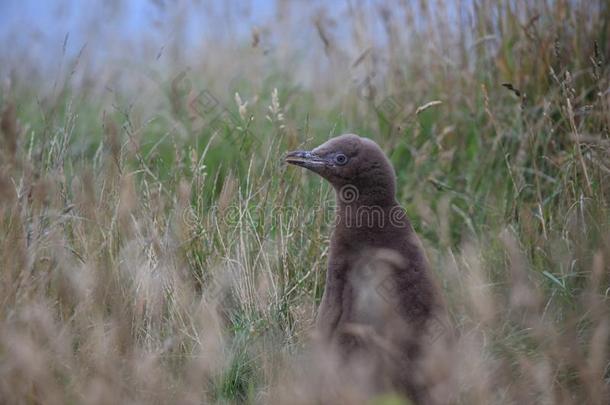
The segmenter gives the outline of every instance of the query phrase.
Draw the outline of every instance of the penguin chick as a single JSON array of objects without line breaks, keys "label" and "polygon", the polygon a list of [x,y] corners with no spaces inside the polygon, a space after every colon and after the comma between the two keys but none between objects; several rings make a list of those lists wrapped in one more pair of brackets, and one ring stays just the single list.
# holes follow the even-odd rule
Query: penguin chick
[{"label": "penguin chick", "polygon": [[323,340],[337,346],[344,355],[346,363],[368,364],[379,391],[394,390],[404,393],[417,403],[432,403],[426,381],[417,365],[426,344],[445,328],[445,312],[440,293],[431,275],[424,251],[405,213],[396,200],[396,176],[392,165],[379,146],[372,140],[352,134],[345,134],[332,139],[310,151],[294,151],[287,154],[284,160],[289,164],[303,167],[317,174],[329,182],[335,190],[337,211],[329,252],[325,287],[316,322],[318,331]]}]

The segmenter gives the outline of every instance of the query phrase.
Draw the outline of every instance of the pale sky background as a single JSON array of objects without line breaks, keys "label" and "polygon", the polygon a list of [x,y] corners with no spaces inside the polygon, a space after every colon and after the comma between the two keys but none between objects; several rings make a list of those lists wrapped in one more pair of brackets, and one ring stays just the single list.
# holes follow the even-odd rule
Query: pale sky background
[{"label": "pale sky background", "polygon": [[[186,10],[179,21],[185,33],[180,39],[185,46],[192,45],[203,39],[218,41],[228,41],[238,39],[248,39],[253,26],[264,26],[277,20],[283,2],[271,0],[194,0],[178,1],[156,0],[97,1],[91,0],[56,0],[52,1],[30,0],[0,0],[0,42],[5,51],[27,50],[31,54],[53,59],[57,51],[61,51],[64,39],[68,33],[67,54],[76,54],[85,43],[113,47],[115,41],[136,43],[143,38],[154,38],[160,47],[173,40],[172,35],[180,35],[175,28],[179,23],[175,18],[182,10]],[[297,0],[292,3],[303,4],[303,9],[313,10],[323,5],[326,9],[339,11],[347,5],[346,1],[329,2]],[[312,24],[306,20],[300,22],[308,24],[310,30]]]},{"label": "pale sky background", "polygon": [[[261,42],[258,49],[271,54],[277,50],[289,50],[284,55],[284,61],[304,61],[298,66],[302,71],[300,77],[318,74],[308,64],[333,63],[324,56],[324,46],[313,21],[322,13],[333,40],[348,56],[348,60],[356,60],[367,44],[355,44],[353,23],[359,18],[366,19],[367,39],[381,50],[387,39],[380,12],[380,5],[393,5],[392,0],[89,0],[0,0],[0,76],[20,72],[22,77],[57,77],[82,50],[89,72],[100,72],[111,66],[129,70],[134,66],[156,69],[182,69],[215,56],[210,50],[233,46],[248,46],[255,26],[261,33]],[[450,19],[457,15],[457,5],[469,4],[469,0],[445,1],[443,9]],[[396,24],[405,24],[404,7],[392,7],[391,11]],[[437,0],[429,0],[426,4],[432,9],[438,11]],[[413,24],[426,24],[421,19],[415,18]],[[418,9],[418,3],[410,3],[415,13]],[[354,10],[360,15],[355,19]]]}]

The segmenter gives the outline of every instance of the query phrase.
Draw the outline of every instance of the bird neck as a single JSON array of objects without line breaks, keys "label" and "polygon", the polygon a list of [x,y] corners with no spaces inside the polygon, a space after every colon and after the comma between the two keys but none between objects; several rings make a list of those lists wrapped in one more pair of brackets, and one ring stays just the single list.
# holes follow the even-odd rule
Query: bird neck
[{"label": "bird neck", "polygon": [[338,209],[341,210],[353,208],[367,207],[390,208],[397,205],[395,194],[395,186],[392,184],[385,184],[380,183],[363,186],[348,185],[335,189],[335,195]]}]

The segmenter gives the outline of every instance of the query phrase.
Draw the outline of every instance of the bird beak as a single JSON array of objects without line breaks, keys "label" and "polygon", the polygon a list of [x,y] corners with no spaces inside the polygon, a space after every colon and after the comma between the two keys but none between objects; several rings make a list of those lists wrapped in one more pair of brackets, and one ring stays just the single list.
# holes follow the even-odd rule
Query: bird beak
[{"label": "bird beak", "polygon": [[292,151],[287,154],[284,159],[286,163],[303,167],[307,168],[311,170],[315,170],[315,168],[320,167],[325,165],[325,161],[314,153],[310,151]]}]

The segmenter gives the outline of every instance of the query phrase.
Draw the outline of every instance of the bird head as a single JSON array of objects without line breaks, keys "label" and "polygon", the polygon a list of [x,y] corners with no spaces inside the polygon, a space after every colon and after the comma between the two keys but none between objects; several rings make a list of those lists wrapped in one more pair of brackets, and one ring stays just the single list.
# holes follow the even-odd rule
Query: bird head
[{"label": "bird head", "polygon": [[289,152],[285,157],[286,163],[302,167],[314,172],[324,178],[338,191],[350,187],[357,191],[363,200],[370,202],[374,200],[393,199],[395,192],[395,176],[393,168],[390,162],[379,146],[372,140],[352,134],[346,134],[331,139],[311,151],[301,150]]}]

